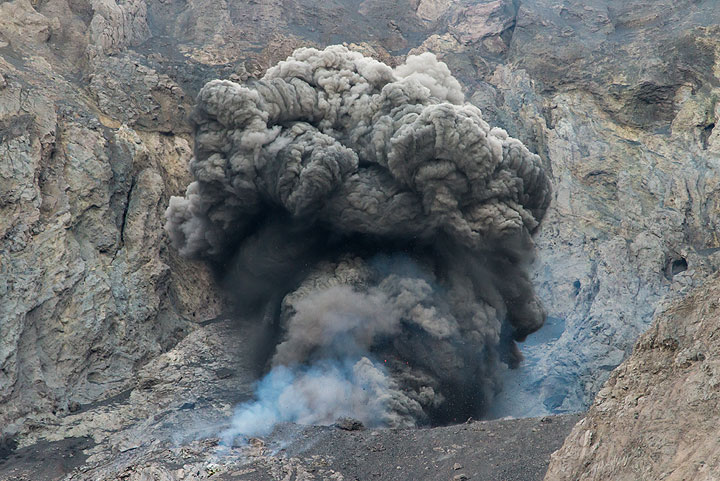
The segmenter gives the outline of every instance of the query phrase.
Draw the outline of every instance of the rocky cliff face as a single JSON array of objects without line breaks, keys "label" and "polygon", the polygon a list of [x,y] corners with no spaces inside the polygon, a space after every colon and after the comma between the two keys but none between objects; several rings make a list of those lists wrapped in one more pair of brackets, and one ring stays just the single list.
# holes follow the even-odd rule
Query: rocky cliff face
[{"label": "rocky cliff face", "polygon": [[538,414],[578,409],[588,404],[612,368],[629,353],[633,340],[647,327],[661,298],[680,296],[716,268],[718,191],[717,92],[717,18],[708,2],[657,2],[650,13],[637,2],[562,2],[524,1],[507,11],[502,2],[486,2],[484,8],[495,7],[484,24],[511,25],[500,37],[488,36],[468,46],[457,29],[473,10],[456,5],[447,11],[448,34],[432,36],[420,47],[442,52],[449,65],[474,64],[477,81],[467,79],[471,98],[486,114],[547,158],[554,177],[555,200],[537,238],[539,249],[535,280],[551,316],[546,331],[525,346],[526,368],[510,374],[510,383],[497,414]]},{"label": "rocky cliff face", "polygon": [[[0,3],[0,214],[0,425],[10,432],[33,423],[42,422],[124,389],[140,366],[169,348],[193,328],[193,319],[205,319],[218,309],[219,299],[203,286],[210,282],[207,270],[180,259],[167,249],[162,228],[162,215],[169,196],[187,174],[185,166],[191,151],[182,117],[176,110],[186,105],[181,89],[170,79],[128,59],[108,58],[105,53],[139,43],[149,36],[144,3],[115,5],[111,2],[84,5],[50,2],[33,5],[26,1]],[[112,85],[120,85],[135,97],[124,98]],[[168,118],[173,121],[176,134],[166,136]]]},{"label": "rocky cliff face", "polygon": [[[557,191],[553,210],[545,221],[537,243],[540,247],[537,280],[556,329],[557,339],[527,348],[530,370],[516,372],[521,393],[539,393],[543,408],[555,412],[587,405],[611,369],[628,354],[633,340],[647,327],[661,298],[682,295],[717,267],[718,178],[717,95],[717,15],[709,2],[658,2],[650,13],[640,2],[521,2],[509,55],[510,68],[497,67],[490,82],[508,111],[519,112],[521,127],[533,121],[538,142],[538,149],[549,157]],[[512,94],[530,84],[533,94]],[[532,95],[542,95],[541,103]]]},{"label": "rocky cliff face", "polygon": [[[583,410],[650,323],[658,307],[702,284],[720,261],[718,228],[720,199],[720,135],[715,127],[720,115],[720,63],[718,59],[720,14],[713,1],[656,1],[651,8],[639,0],[523,0],[290,1],[16,0],[0,3],[0,426],[23,445],[41,438],[94,435],[91,427],[53,431],[53,425],[76,426],[73,414],[98,417],[106,408],[96,403],[123,393],[133,399],[144,392],[138,383],[150,365],[169,380],[172,363],[159,361],[171,348],[194,350],[178,341],[220,335],[199,324],[221,313],[225,304],[206,267],[176,257],[161,228],[164,208],[189,180],[186,166],[192,146],[185,117],[199,88],[210,78],[248,79],[289,54],[296,46],[345,42],[392,65],[408,52],[434,51],[463,82],[467,98],[481,108],[490,123],[502,126],[543,157],[554,183],[554,200],[537,238],[536,287],[552,318],[523,348],[527,360],[521,369],[508,373],[506,390],[496,404],[496,416]],[[213,415],[227,414],[231,401],[226,400]],[[235,387],[242,391],[251,378],[243,374]],[[95,441],[108,443],[107,433]]]},{"label": "rocky cliff face", "polygon": [[717,441],[718,432],[717,413],[720,407],[720,327],[718,320],[718,304],[720,297],[720,279],[716,276],[686,298],[664,311],[653,325],[636,343],[632,356],[613,372],[605,386],[600,390],[586,418],[577,424],[561,449],[554,454],[545,480],[633,480],[637,479],[712,480],[720,478],[720,447]]}]

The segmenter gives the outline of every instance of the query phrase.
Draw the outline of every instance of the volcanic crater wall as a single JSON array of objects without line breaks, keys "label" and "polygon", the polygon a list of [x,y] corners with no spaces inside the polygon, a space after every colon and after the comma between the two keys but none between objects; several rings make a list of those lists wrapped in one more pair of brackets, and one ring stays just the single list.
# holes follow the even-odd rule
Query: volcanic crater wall
[{"label": "volcanic crater wall", "polygon": [[[574,411],[586,408],[612,369],[626,357],[664,299],[683,295],[720,265],[717,234],[720,200],[719,156],[718,10],[712,1],[656,0],[650,10],[642,0],[404,1],[369,0],[362,2],[297,0],[246,2],[153,0],[113,1],[14,0],[0,3],[0,418],[3,432],[58,437],[57,424],[75,418],[71,432],[97,433],[98,424],[68,414],[135,389],[141,368],[166,374],[168,394],[178,387],[172,362],[148,368],[190,331],[206,340],[204,324],[222,312],[222,300],[203,263],[186,261],[168,246],[161,219],[170,195],[179,195],[191,179],[185,168],[194,148],[185,116],[202,86],[214,78],[256,79],[299,46],[348,42],[350,47],[393,66],[401,64],[407,55],[430,51],[448,65],[486,121],[504,129],[540,155],[553,184],[552,202],[534,239],[538,253],[530,277],[549,314],[547,325],[520,346],[526,359],[520,369],[508,372],[497,416]],[[382,238],[388,252],[408,241]],[[268,313],[271,319],[291,318],[292,308],[279,313]],[[311,277],[300,264],[296,283]]]}]

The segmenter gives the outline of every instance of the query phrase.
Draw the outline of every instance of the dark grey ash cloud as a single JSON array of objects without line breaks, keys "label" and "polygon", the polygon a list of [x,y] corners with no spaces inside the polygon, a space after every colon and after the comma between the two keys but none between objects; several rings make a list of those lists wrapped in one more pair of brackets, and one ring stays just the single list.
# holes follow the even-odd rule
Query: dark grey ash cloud
[{"label": "dark grey ash cloud", "polygon": [[[321,51],[305,47],[267,71],[262,79],[243,85],[216,79],[201,89],[193,117],[195,128],[195,155],[190,166],[195,179],[184,196],[170,199],[166,229],[182,255],[207,259],[224,270],[228,286],[246,311],[261,312],[278,335],[268,367],[287,373],[263,402],[275,404],[278,420],[326,421],[335,415],[354,415],[371,424],[401,425],[446,422],[480,414],[498,388],[502,362],[512,362],[514,343],[543,325],[545,315],[524,269],[534,253],[531,237],[549,204],[550,186],[539,159],[502,129],[489,127],[476,107],[464,103],[461,88],[445,65],[429,53],[411,57],[395,69],[338,45]],[[336,388],[375,392],[373,410],[361,392],[338,392],[319,400],[307,399],[307,412],[286,417],[278,407],[283,389],[291,389],[294,397],[310,396],[307,385],[319,368],[322,376],[345,376]]]}]

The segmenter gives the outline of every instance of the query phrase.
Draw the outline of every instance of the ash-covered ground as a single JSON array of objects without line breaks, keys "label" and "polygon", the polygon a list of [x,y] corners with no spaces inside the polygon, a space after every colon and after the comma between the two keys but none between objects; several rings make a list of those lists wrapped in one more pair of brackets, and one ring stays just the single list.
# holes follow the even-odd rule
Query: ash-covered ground
[{"label": "ash-covered ground", "polygon": [[473,421],[459,425],[426,429],[367,429],[349,431],[336,426],[301,426],[294,424],[279,424],[273,434],[265,438],[254,438],[246,445],[230,448],[219,447],[217,438],[201,439],[180,447],[167,446],[149,451],[121,455],[118,460],[117,478],[106,468],[83,465],[87,456],[82,451],[90,445],[86,438],[41,443],[15,452],[0,462],[0,477],[20,481],[38,481],[107,479],[148,479],[181,480],[205,479],[261,481],[289,480],[454,480],[540,481],[546,473],[551,453],[559,448],[574,424],[582,418],[580,414],[509,420]]},{"label": "ash-covered ground", "polygon": [[[201,327],[142,371],[133,389],[106,402],[78,406],[76,412],[60,418],[58,424],[38,426],[28,434],[6,442],[0,456],[0,481],[78,481],[143,480],[182,481],[200,479],[237,480],[460,480],[541,480],[547,468],[551,452],[558,449],[574,424],[580,419],[579,415],[492,421],[472,421],[450,426],[424,429],[371,429],[349,430],[333,426],[278,425],[272,434],[235,447],[222,447],[217,434],[229,424],[234,405],[251,398],[254,380],[247,367],[252,361],[243,346],[247,341],[246,332],[233,321],[220,320]],[[172,369],[162,368],[171,362]],[[159,375],[172,372],[168,378]]]}]

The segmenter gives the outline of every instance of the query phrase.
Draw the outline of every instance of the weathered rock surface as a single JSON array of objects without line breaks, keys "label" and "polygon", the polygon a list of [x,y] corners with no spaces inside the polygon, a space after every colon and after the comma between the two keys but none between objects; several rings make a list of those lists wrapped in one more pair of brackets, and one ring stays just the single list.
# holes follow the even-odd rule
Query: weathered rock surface
[{"label": "weathered rock surface", "polygon": [[664,479],[671,480],[720,480],[720,453],[718,417],[720,406],[720,278],[716,276],[683,300],[674,304],[661,314],[651,327],[636,343],[632,356],[613,372],[605,386],[600,390],[586,418],[577,424],[561,449],[553,455],[550,468],[545,479],[551,481]]},{"label": "weathered rock surface", "polygon": [[[167,199],[189,181],[186,166],[192,147],[185,117],[199,88],[210,78],[246,79],[257,75],[299,46],[342,42],[391,64],[408,52],[434,51],[464,84],[466,97],[481,108],[490,123],[501,125],[542,156],[552,174],[556,197],[537,237],[536,288],[552,318],[523,348],[527,362],[507,375],[507,387],[495,406],[496,416],[583,410],[659,309],[701,285],[720,263],[718,232],[720,197],[720,132],[715,128],[720,112],[719,11],[713,1],[631,0],[523,0],[292,1],[16,0],[0,3],[0,425],[9,445],[92,438],[97,448],[85,449],[90,463],[134,436],[150,444],[155,424],[142,422],[165,411],[151,403],[143,412],[130,402],[103,417],[118,395],[146,396],[135,384],[151,375],[172,381],[160,384],[181,414],[183,391],[203,382],[203,364],[239,373],[237,381],[217,381],[238,394],[203,412],[203,423],[216,422],[249,388],[251,373],[239,360],[209,351],[182,380],[175,378],[173,350],[211,342],[199,322],[216,317],[225,305],[206,267],[180,259],[168,246],[161,228]],[[696,426],[688,414],[686,425],[672,425],[689,440]],[[627,386],[639,395],[654,384],[649,370],[647,383]],[[684,451],[677,452],[665,469],[682,465]],[[694,326],[678,327],[690,346]],[[585,456],[605,456],[606,443]],[[590,447],[608,431],[595,431]],[[693,361],[687,370],[708,362]]]},{"label": "weathered rock surface", "polygon": [[[25,0],[0,4],[0,19],[0,65],[5,85],[0,91],[0,306],[0,424],[7,435],[65,414],[74,406],[83,405],[127,389],[140,366],[172,346],[195,326],[191,321],[215,316],[221,301],[210,285],[210,274],[204,266],[187,262],[168,250],[162,227],[164,210],[170,194],[177,192],[188,176],[186,166],[192,150],[181,126],[176,135],[161,135],[162,122],[149,120],[154,129],[140,129],[143,110],[108,101],[128,118],[124,118],[109,109],[102,115],[103,102],[94,103],[80,87],[70,52],[57,50],[76,35],[71,29],[84,18],[63,2],[46,2],[37,10]],[[133,80],[152,89],[163,82],[149,70],[137,66],[127,69],[95,69],[89,87],[107,97],[114,82],[129,86]],[[118,28],[124,34],[103,47],[119,48],[126,42],[137,42],[136,15],[132,12],[118,16],[131,24],[116,24],[104,38],[113,38]],[[140,87],[132,91],[147,98],[139,105],[153,107]],[[85,41],[92,48],[96,31],[91,28]],[[103,89],[93,89],[94,80],[104,78]],[[176,112],[166,116],[184,127]],[[114,12],[107,4],[96,12]]]},{"label": "weathered rock surface", "polygon": [[[238,351],[236,346],[242,343],[242,333],[227,322],[214,322],[197,328],[172,349],[155,358],[140,369],[126,389],[103,401],[76,405],[65,415],[36,424],[33,429],[20,439],[17,451],[8,454],[0,463],[0,479],[61,479],[76,467],[71,464],[56,472],[49,472],[42,478],[37,474],[38,464],[49,451],[47,443],[57,443],[70,439],[77,440],[83,449],[65,451],[64,455],[84,456],[84,461],[79,465],[103,466],[107,473],[114,473],[109,479],[114,479],[125,467],[122,460],[143,453],[155,452],[159,446],[181,446],[200,437],[217,436],[221,424],[230,414],[235,403],[248,399],[252,393],[252,383],[256,374],[249,364],[248,350]],[[101,479],[89,473],[85,479]]]},{"label": "weathered rock surface", "polygon": [[[720,144],[715,126],[718,116],[718,12],[707,2],[655,2],[651,13],[641,2],[604,0],[592,2],[532,0],[512,3],[508,2],[455,2],[439,16],[437,30],[412,52],[430,50],[439,54],[465,82],[470,100],[481,108],[490,122],[503,126],[546,159],[554,177],[555,199],[536,239],[538,254],[535,273],[536,286],[551,316],[546,327],[522,347],[527,360],[521,369],[508,373],[507,386],[494,408],[495,415],[531,415],[579,410],[588,405],[614,366],[629,354],[633,341],[648,326],[660,301],[681,296],[718,267],[718,173]],[[462,36],[464,32],[482,33],[481,38]],[[487,16],[472,17],[479,10],[487,11]],[[470,20],[473,28],[462,27]]]},{"label": "weathered rock surface", "polygon": [[506,406],[518,400],[530,409],[509,409],[514,414],[572,411],[588,404],[614,366],[629,353],[634,339],[648,326],[661,299],[681,296],[717,268],[720,147],[714,127],[718,117],[718,12],[707,2],[655,2],[651,13],[639,2],[562,2],[529,1],[520,3],[509,53],[510,67],[496,67],[485,93],[477,100],[502,102],[501,113],[518,112],[506,122],[515,127],[520,138],[536,139],[537,149],[548,156],[555,181],[555,202],[537,237],[539,251],[535,282],[550,314],[557,339],[526,348],[527,367],[512,374],[517,387],[505,391]]}]

